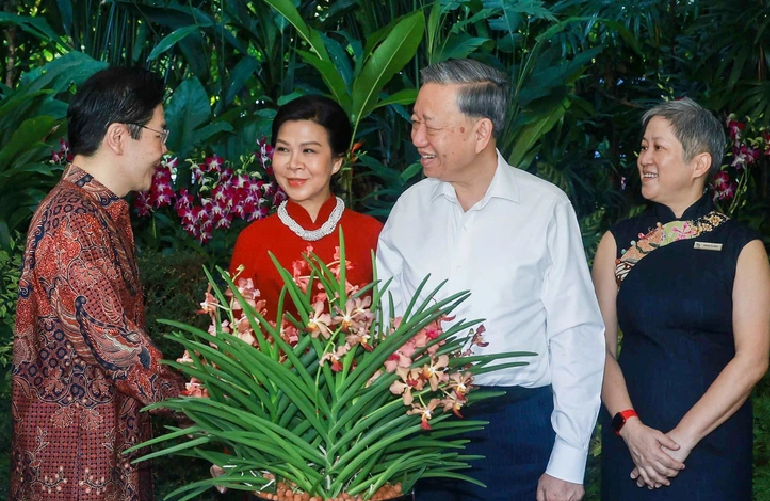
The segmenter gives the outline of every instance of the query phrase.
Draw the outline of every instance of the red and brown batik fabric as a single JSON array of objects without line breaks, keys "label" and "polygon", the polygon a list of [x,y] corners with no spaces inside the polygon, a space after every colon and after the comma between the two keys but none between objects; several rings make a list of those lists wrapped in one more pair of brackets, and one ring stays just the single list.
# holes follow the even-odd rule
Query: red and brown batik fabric
[{"label": "red and brown batik fabric", "polygon": [[15,335],[12,390],[13,436],[11,474],[11,500],[143,501],[152,499],[152,486],[149,469],[144,463],[136,466],[130,464],[137,454],[125,455],[121,452],[150,437],[149,415],[138,412],[145,404],[177,396],[183,380],[160,364],[161,354],[152,344],[144,330],[143,296],[137,269],[127,203],[82,170],[72,166],[39,207],[30,226],[20,286]]}]

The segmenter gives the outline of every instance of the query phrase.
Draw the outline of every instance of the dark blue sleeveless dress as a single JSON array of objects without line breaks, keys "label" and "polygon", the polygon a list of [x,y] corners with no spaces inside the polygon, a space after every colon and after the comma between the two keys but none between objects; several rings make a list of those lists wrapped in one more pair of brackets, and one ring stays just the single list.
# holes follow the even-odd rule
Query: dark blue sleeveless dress
[{"label": "dark blue sleeveless dress", "polygon": [[[634,265],[620,286],[617,299],[618,322],[623,335],[618,360],[627,384],[633,406],[644,423],[665,433],[675,428],[682,417],[703,395],[734,355],[732,320],[732,289],[738,257],[744,245],[760,237],[742,224],[729,220],[693,239],[677,241],[656,249]],[[634,466],[625,443],[613,433],[608,412],[602,410],[602,501],[751,501],[752,412],[748,401],[739,410],[697,445],[685,462],[686,468],[666,487],[650,490],[646,487],[639,488],[629,476]],[[619,255],[643,234],[677,218],[665,205],[653,204],[645,213],[611,227]],[[708,194],[685,211],[681,220],[693,220],[715,209]],[[722,243],[721,251],[695,249],[695,242]]]}]

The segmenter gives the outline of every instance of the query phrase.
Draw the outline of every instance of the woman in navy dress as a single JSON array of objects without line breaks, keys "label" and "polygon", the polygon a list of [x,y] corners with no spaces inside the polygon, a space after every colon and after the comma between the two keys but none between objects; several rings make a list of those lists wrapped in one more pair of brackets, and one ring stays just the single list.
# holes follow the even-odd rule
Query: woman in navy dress
[{"label": "woman in navy dress", "polygon": [[[642,118],[645,131],[637,163],[644,198],[652,203],[648,211],[620,223],[604,235],[595,258],[594,281],[606,328],[606,363],[602,399],[607,411],[602,426],[602,497],[603,501],[656,500],[721,501],[751,501],[752,414],[748,396],[767,370],[770,347],[770,268],[763,243],[755,233],[716,210],[705,188],[707,179],[719,169],[726,143],[722,126],[712,115],[688,98],[655,106]],[[618,342],[619,330],[622,334],[622,348]]]}]

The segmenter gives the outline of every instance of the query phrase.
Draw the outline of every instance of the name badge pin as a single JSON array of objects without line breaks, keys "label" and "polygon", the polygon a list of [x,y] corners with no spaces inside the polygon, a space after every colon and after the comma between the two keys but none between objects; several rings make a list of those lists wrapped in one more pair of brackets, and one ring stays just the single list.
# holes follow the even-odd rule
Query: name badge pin
[{"label": "name badge pin", "polygon": [[700,242],[695,242],[694,247],[695,250],[720,251],[722,251],[723,245],[722,243]]}]

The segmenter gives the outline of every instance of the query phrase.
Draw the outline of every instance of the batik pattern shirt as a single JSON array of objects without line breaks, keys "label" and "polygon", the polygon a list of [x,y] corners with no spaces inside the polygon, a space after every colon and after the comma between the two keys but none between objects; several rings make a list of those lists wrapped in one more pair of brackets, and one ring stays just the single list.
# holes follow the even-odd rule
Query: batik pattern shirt
[{"label": "batik pattern shirt", "polygon": [[159,363],[162,355],[145,334],[143,301],[127,204],[83,170],[71,166],[38,208],[30,226],[21,279],[15,329],[12,392],[13,435],[11,469],[11,501],[73,500],[86,501],[144,501],[152,499],[152,484],[148,464],[130,465],[139,453],[123,454],[128,448],[150,438],[149,416],[139,410],[146,404],[177,396],[183,380]]}]

